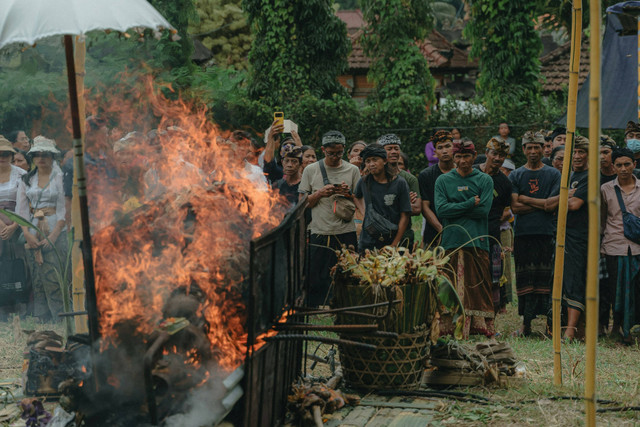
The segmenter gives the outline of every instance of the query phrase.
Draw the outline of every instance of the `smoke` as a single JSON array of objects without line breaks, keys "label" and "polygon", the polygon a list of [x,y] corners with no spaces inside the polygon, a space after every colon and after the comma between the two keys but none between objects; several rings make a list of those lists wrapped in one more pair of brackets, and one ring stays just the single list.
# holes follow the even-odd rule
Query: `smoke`
[{"label": "smoke", "polygon": [[[227,380],[232,376],[241,378],[242,370],[235,371],[230,375],[229,371],[222,370],[214,364],[210,364],[208,368],[211,376],[203,386],[192,389],[181,410],[182,413],[170,416],[163,422],[163,427],[182,427],[189,426],[196,427],[216,425],[221,422],[232,408],[236,400],[241,397],[240,391],[239,387],[234,389],[235,384]],[[228,385],[231,390],[226,389]]]}]

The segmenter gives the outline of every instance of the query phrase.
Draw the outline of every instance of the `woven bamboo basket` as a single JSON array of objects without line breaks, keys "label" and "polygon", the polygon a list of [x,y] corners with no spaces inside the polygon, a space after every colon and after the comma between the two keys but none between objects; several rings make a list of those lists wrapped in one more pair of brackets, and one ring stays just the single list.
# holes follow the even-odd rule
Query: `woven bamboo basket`
[{"label": "woven bamboo basket", "polygon": [[358,341],[376,345],[377,350],[365,350],[351,346],[339,345],[340,357],[345,381],[351,387],[363,390],[411,390],[416,389],[420,386],[424,369],[424,363],[427,356],[429,340],[429,331],[425,326],[419,332],[401,334],[397,339],[387,338],[360,337]]}]

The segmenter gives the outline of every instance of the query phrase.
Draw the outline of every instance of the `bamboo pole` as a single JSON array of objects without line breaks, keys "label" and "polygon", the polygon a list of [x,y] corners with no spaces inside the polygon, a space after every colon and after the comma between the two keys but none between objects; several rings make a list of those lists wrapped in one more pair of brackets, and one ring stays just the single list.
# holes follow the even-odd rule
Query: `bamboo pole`
[{"label": "bamboo pole", "polygon": [[582,25],[582,0],[573,0],[572,23],[568,102],[565,153],[561,181],[557,228],[554,275],[552,298],[552,331],[554,355],[554,385],[558,386],[562,385],[561,340],[561,306],[564,259],[569,185],[576,124],[577,95],[581,47]]},{"label": "bamboo pole", "polygon": [[82,228],[82,249],[85,283],[87,295],[86,299],[88,316],[89,332],[92,344],[99,339],[99,325],[92,250],[89,220],[83,146],[82,141],[78,108],[78,101],[73,48],[73,38],[69,35],[65,35],[64,40],[71,113],[73,133],[74,162],[74,174],[77,178],[78,195]]},{"label": "bamboo pole", "polygon": [[600,230],[600,186],[599,159],[601,114],[600,109],[601,59],[601,0],[590,0],[590,80],[589,103],[589,138],[590,142],[589,153],[588,199],[589,221],[589,229],[587,263],[586,308],[586,350],[585,383],[586,426],[596,426],[596,400],[595,391],[597,330],[598,324],[598,305]]},{"label": "bamboo pole", "polygon": [[[82,239],[82,231],[78,193],[77,180],[77,174],[74,174],[74,178],[71,219],[72,219],[72,286],[73,308],[73,312],[80,312],[85,311],[84,271],[82,263],[82,252],[80,246]],[[76,82],[78,97],[78,109],[80,121],[79,122],[82,139],[84,140],[85,129],[84,128],[85,122],[83,119],[85,115],[84,88],[86,44],[84,36],[76,36],[75,51],[74,51]],[[87,320],[87,316],[74,316],[76,333],[88,333]]]}]

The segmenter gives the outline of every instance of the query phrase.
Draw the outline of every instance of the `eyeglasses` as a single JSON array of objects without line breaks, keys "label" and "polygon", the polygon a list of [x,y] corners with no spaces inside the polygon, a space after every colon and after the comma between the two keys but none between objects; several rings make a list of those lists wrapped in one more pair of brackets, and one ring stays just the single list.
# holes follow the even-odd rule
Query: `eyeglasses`
[{"label": "eyeglasses", "polygon": [[340,150],[342,151],[336,152],[325,151],[325,155],[328,157],[342,157],[343,153],[344,155],[344,150]]},{"label": "eyeglasses", "polygon": [[9,157],[13,156],[13,153],[9,151],[0,151],[0,157]]}]

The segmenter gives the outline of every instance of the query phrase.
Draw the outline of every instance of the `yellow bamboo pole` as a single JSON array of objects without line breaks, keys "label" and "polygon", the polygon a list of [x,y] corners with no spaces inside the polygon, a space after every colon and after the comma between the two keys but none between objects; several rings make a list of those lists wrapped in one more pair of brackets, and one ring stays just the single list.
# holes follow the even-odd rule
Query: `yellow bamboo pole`
[{"label": "yellow bamboo pole", "polygon": [[[72,213],[71,211],[73,237],[72,248],[72,292],[73,312],[85,311],[84,269],[83,265],[82,252],[80,246],[82,239],[82,231],[76,174],[74,172],[74,179],[72,203]],[[76,36],[75,43],[74,59],[76,74],[76,83],[78,95],[79,112],[81,132],[83,137],[85,133],[84,126],[85,109],[84,94],[85,61],[86,49],[85,36]],[[75,327],[76,333],[88,333],[87,316],[75,316]]]},{"label": "yellow bamboo pole", "polygon": [[582,0],[573,0],[569,82],[567,117],[567,137],[565,147],[565,159],[562,172],[559,205],[557,229],[553,289],[552,294],[552,328],[554,355],[554,385],[558,386],[562,385],[561,340],[561,304],[566,228],[569,184],[576,123],[577,95],[580,59],[582,30]]},{"label": "yellow bamboo pole", "polygon": [[598,275],[600,244],[600,186],[599,159],[601,114],[600,109],[601,59],[601,0],[590,0],[590,80],[589,103],[589,138],[590,142],[589,153],[588,201],[589,219],[589,227],[587,265],[586,310],[586,351],[585,384],[586,426],[596,426],[596,400],[595,391],[597,330],[598,322],[598,293],[599,279]]}]

